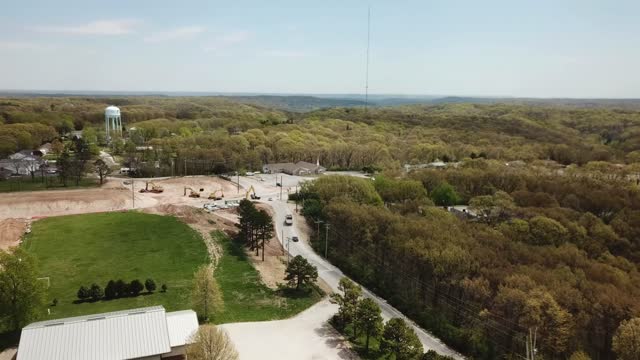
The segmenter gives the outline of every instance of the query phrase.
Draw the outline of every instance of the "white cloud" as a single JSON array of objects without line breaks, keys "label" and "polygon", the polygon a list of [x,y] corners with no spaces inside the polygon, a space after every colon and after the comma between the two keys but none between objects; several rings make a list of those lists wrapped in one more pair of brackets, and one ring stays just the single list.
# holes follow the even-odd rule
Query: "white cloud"
[{"label": "white cloud", "polygon": [[278,57],[293,58],[298,58],[305,57],[309,56],[309,54],[305,52],[292,50],[268,50],[261,53],[264,56]]},{"label": "white cloud", "polygon": [[155,33],[145,37],[144,41],[151,43],[157,43],[167,41],[192,38],[197,35],[204,32],[206,28],[199,26],[188,26],[184,27],[181,27],[166,31]]},{"label": "white cloud", "polygon": [[123,19],[121,20],[103,20],[93,21],[85,24],[70,26],[52,26],[36,27],[35,30],[40,32],[69,34],[90,35],[122,35],[134,32],[135,28],[140,22],[136,20],[128,19]]},{"label": "white cloud", "polygon": [[252,34],[247,31],[234,31],[220,36],[207,44],[203,47],[205,51],[210,52],[216,52],[221,51],[233,46],[244,42],[250,39]]}]

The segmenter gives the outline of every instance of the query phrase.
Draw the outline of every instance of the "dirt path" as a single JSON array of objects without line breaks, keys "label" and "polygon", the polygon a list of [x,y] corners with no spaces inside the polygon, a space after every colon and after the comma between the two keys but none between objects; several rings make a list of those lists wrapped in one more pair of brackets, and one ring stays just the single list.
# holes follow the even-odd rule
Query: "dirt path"
[{"label": "dirt path", "polygon": [[5,250],[11,247],[19,245],[20,240],[23,234],[30,229],[30,224],[28,220],[22,219],[11,219],[0,220],[0,250]]}]

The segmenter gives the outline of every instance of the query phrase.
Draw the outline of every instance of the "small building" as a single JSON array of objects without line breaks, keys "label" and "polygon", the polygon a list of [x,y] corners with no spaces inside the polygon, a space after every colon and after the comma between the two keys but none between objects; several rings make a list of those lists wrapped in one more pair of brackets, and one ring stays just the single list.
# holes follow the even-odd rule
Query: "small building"
[{"label": "small building", "polygon": [[263,173],[271,174],[276,173],[284,173],[290,175],[295,175],[300,176],[307,175],[320,174],[324,173],[327,169],[317,164],[315,164],[303,161],[300,161],[296,163],[283,163],[267,164],[263,166]]},{"label": "small building", "polygon": [[458,218],[463,219],[473,219],[478,217],[477,213],[469,208],[468,206],[464,205],[454,205],[456,206],[451,206],[447,207],[447,210],[457,216]]},{"label": "small building", "polygon": [[186,347],[198,329],[197,315],[191,310],[166,313],[163,306],[150,307],[68,318],[33,323],[23,328],[18,349],[17,360],[63,359],[68,360],[81,360],[88,359],[99,360],[132,359],[185,359]]}]

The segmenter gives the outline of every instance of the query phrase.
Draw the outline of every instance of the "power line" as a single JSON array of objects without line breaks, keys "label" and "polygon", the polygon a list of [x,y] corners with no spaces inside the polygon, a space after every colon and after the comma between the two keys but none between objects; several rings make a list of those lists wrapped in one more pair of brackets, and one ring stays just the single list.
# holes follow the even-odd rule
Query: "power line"
[{"label": "power line", "polygon": [[[521,331],[510,327],[495,320],[480,317],[477,310],[474,309],[462,300],[453,297],[448,294],[440,292],[440,296],[448,305],[465,313],[467,317],[482,324],[492,331],[499,333],[503,336],[512,338],[518,342],[525,344],[525,340],[517,336],[524,335]],[[354,243],[360,251],[368,256],[368,260],[373,262],[380,266],[384,265],[377,255],[372,253],[361,244]],[[431,292],[435,292],[434,286],[425,282],[417,277],[405,275],[396,274],[396,277],[401,277],[407,280],[412,280],[422,285]],[[512,352],[501,344],[493,340],[490,336],[486,339],[496,347],[507,353]],[[335,229],[331,229],[332,234],[343,241],[344,239]],[[414,302],[401,294],[394,294],[408,303]],[[430,310],[435,308],[425,304]],[[522,328],[522,326],[511,322],[517,326],[517,328]],[[525,358],[516,353],[514,355]],[[457,304],[452,303],[455,301]]]}]

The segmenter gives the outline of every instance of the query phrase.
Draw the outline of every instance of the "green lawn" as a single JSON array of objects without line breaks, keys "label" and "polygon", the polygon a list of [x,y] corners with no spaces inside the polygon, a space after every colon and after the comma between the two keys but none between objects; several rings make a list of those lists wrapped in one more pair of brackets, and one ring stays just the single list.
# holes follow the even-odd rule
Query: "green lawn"
[{"label": "green lawn", "polygon": [[26,176],[21,178],[11,178],[7,180],[0,180],[0,193],[5,192],[30,191],[47,190],[58,190],[79,188],[94,187],[99,186],[99,182],[97,179],[87,178],[82,179],[76,187],[75,180],[68,180],[66,188],[62,185],[57,177],[48,177],[43,180],[40,176],[36,176],[34,180],[29,176]]},{"label": "green lawn", "polygon": [[276,320],[290,317],[306,309],[321,299],[323,294],[316,288],[297,293],[291,290],[273,290],[263,284],[257,271],[247,258],[242,245],[230,240],[223,232],[215,232],[211,234],[222,247],[224,252],[215,272],[215,276],[223,294],[224,308],[217,312],[211,320],[215,323],[221,323]]},{"label": "green lawn", "polygon": [[[50,278],[48,300],[58,299],[58,306],[51,306],[51,318],[57,318],[163,304],[170,311],[190,308],[190,286],[195,269],[200,265],[208,262],[207,250],[201,236],[187,225],[172,217],[131,212],[76,215],[43,219],[33,224],[31,233],[26,238],[23,246],[38,259],[40,276]],[[103,288],[110,279],[130,281],[137,278],[143,282],[147,278],[154,279],[159,289],[162,284],[167,284],[169,290],[165,293],[157,292],[134,297],[75,304],[77,290],[81,285],[90,286],[94,281]]]}]

